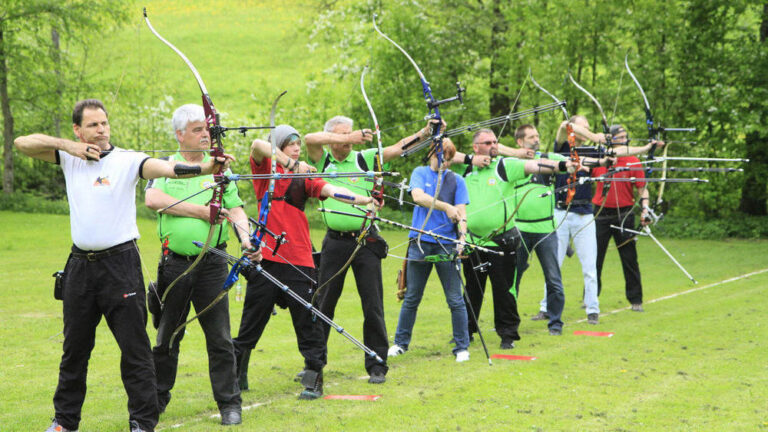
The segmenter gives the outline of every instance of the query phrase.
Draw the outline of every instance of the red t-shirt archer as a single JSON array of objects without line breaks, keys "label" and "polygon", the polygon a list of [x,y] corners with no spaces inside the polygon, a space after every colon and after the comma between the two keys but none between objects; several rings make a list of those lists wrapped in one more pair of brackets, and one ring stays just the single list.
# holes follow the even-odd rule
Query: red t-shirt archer
[{"label": "red t-shirt archer", "polygon": [[[644,187],[646,183],[643,181],[636,181],[632,182],[612,182],[605,201],[605,207],[610,208],[616,208],[634,206],[634,197],[633,188],[640,189]],[[633,178],[644,179],[645,177],[643,166],[639,165],[632,165],[630,170],[614,173],[610,176],[616,178]],[[603,203],[603,192],[604,182],[596,182],[596,188],[592,203],[599,206]],[[640,162],[638,158],[633,156],[618,157],[615,167],[625,167],[630,163]],[[592,169],[592,177],[598,177],[607,174],[607,167],[597,167]]]},{"label": "red t-shirt archer", "polygon": [[[272,253],[276,240],[267,234],[263,238],[268,247],[262,248],[263,259],[284,264],[288,260],[294,265],[314,268],[314,262],[312,258],[312,247],[309,232],[308,221],[304,212],[304,204],[309,197],[324,199],[320,197],[321,190],[327,183],[321,179],[280,179],[276,180],[271,210],[268,216],[267,228],[277,236],[284,232],[288,241],[277,250],[279,256],[275,257]],[[253,174],[271,174],[271,158],[265,157],[260,165],[250,158],[251,170]],[[261,200],[268,189],[270,179],[252,179],[256,197]],[[277,173],[286,173],[281,165],[277,164]]]}]

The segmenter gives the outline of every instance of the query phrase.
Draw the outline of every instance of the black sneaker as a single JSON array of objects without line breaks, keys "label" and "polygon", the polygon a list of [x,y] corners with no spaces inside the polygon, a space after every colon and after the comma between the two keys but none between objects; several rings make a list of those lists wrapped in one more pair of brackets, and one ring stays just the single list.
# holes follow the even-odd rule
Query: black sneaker
[{"label": "black sneaker", "polygon": [[501,349],[515,349],[514,340],[505,338],[502,338],[500,346]]},{"label": "black sneaker", "polygon": [[220,409],[221,419],[221,424],[226,426],[227,425],[237,425],[242,423],[241,411],[241,407],[237,406],[235,407],[228,407]]},{"label": "black sneaker", "polygon": [[560,328],[550,328],[549,330],[549,334],[552,336],[561,336],[562,334],[562,329]]},{"label": "black sneaker", "polygon": [[599,317],[598,313],[591,313],[587,315],[587,320],[588,324],[595,325],[597,325],[599,322]]},{"label": "black sneaker", "polygon": [[370,372],[370,376],[368,382],[368,383],[375,384],[382,384],[386,382],[386,377],[385,372],[380,369],[376,368],[378,369],[374,369]]},{"label": "black sneaker", "polygon": [[144,430],[136,421],[130,421],[130,427],[131,427],[130,431],[133,432],[145,432],[145,428]]},{"label": "black sneaker", "polygon": [[548,313],[543,311],[539,311],[538,314],[532,317],[531,320],[536,321],[543,320],[547,320],[550,318],[549,317]]}]

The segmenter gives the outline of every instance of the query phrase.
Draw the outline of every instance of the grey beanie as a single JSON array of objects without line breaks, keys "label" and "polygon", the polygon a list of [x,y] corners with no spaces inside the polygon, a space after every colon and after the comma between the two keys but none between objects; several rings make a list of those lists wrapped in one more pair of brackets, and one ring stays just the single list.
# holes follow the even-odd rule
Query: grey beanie
[{"label": "grey beanie", "polygon": [[610,135],[613,136],[617,135],[622,132],[624,132],[626,131],[623,126],[619,125],[611,125],[609,130]]},{"label": "grey beanie", "polygon": [[294,140],[292,138],[293,134],[298,138],[300,138],[300,134],[296,129],[289,125],[282,124],[275,127],[275,128],[271,133],[269,137],[270,143],[273,134],[276,139],[276,143],[278,148],[282,150],[287,144]]}]

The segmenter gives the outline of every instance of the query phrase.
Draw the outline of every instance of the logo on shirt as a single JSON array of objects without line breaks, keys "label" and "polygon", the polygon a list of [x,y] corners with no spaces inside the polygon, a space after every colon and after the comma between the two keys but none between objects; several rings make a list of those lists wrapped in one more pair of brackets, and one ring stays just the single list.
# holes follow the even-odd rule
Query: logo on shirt
[{"label": "logo on shirt", "polygon": [[496,179],[494,177],[490,177],[488,180],[488,185],[490,186],[494,186],[496,183]]},{"label": "logo on shirt", "polygon": [[98,176],[100,177],[97,177],[93,185],[94,187],[105,186],[109,186],[111,185],[108,179],[108,176],[102,177]]}]

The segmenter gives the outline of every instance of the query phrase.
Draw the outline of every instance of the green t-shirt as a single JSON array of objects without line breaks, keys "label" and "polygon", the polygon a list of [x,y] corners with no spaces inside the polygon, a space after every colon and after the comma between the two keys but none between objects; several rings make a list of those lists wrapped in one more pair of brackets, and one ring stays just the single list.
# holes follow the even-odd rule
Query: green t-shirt
[{"label": "green t-shirt", "polygon": [[[377,148],[372,148],[359,151],[351,151],[343,161],[336,160],[331,153],[324,149],[322,158],[315,162],[309,162],[320,172],[333,173],[340,172],[360,172],[373,171],[375,164],[375,159],[378,152]],[[364,219],[353,217],[328,213],[322,213],[325,225],[330,229],[338,231],[359,231]],[[345,187],[351,191],[360,195],[368,195],[374,184],[363,177],[354,178],[324,178],[328,183],[338,186]],[[319,202],[322,208],[357,214],[365,214],[348,204],[332,199]]]},{"label": "green t-shirt", "polygon": [[[549,175],[532,174],[514,183],[514,193],[513,208],[520,204],[519,209],[515,217],[517,226],[520,231],[535,233],[550,233],[555,229],[554,218],[555,194],[541,197],[543,193],[553,190],[553,182],[549,182]],[[546,153],[542,155],[536,154],[535,159],[545,158],[556,161],[568,160],[563,156],[556,153]]]},{"label": "green t-shirt", "polygon": [[[158,220],[158,234],[161,241],[168,239],[168,247],[171,251],[183,255],[192,256],[200,253],[201,249],[194,245],[193,241],[205,242],[210,228],[209,221],[196,218],[177,216],[161,213]],[[158,178],[149,183],[147,188],[155,188],[175,198],[185,198],[203,189],[213,183],[213,175],[204,175],[195,177],[179,179],[167,178]],[[238,194],[236,182],[232,182],[227,185],[223,197],[223,207],[228,209],[244,205]],[[216,227],[211,242],[211,248],[228,240],[229,236],[226,221]],[[194,204],[207,205],[213,195],[212,189],[186,200]],[[175,153],[170,159],[182,162],[186,162],[180,153]],[[210,156],[206,154],[203,161],[207,161]]]},{"label": "green t-shirt", "polygon": [[[489,166],[484,168],[475,167],[464,177],[470,198],[470,203],[467,207],[467,226],[472,240],[483,246],[497,246],[493,241],[484,238],[498,229],[511,215],[514,208],[512,184],[518,180],[526,178],[524,170],[525,162],[514,158],[495,158]],[[514,220],[508,222],[504,229],[497,230],[499,234],[514,227]]]}]

